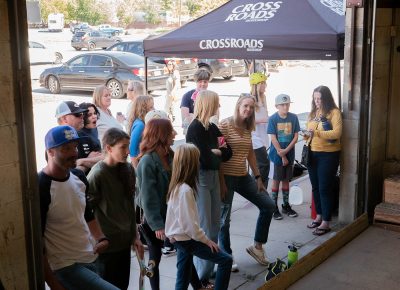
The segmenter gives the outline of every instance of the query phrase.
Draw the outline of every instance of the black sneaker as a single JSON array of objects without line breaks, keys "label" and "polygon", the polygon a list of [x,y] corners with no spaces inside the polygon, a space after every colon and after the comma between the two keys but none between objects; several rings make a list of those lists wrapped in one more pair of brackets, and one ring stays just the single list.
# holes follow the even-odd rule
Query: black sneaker
[{"label": "black sneaker", "polygon": [[280,212],[279,211],[278,207],[277,206],[276,209],[273,214],[273,218],[276,220],[282,220],[283,218]]},{"label": "black sneaker", "polygon": [[176,255],[177,252],[175,248],[169,247],[164,247],[161,249],[163,257],[168,257]]},{"label": "black sneaker", "polygon": [[282,213],[287,214],[288,216],[293,218],[298,216],[297,212],[294,211],[289,204],[285,205],[282,204]]}]

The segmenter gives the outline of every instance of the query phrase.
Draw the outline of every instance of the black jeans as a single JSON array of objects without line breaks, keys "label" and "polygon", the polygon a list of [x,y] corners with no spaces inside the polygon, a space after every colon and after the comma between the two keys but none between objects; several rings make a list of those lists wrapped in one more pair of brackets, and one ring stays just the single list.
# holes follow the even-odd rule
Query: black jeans
[{"label": "black jeans", "polygon": [[317,214],[322,216],[322,221],[330,221],[331,217],[334,199],[333,194],[337,194],[333,190],[334,186],[335,178],[338,168],[340,156],[340,151],[334,152],[311,152],[311,163],[308,168],[310,180],[312,185],[312,190]]},{"label": "black jeans", "polygon": [[129,284],[130,271],[131,257],[131,249],[129,248],[121,251],[109,253],[104,253],[100,254],[97,260],[98,265],[100,274],[102,278],[120,289],[124,290],[128,288]]},{"label": "black jeans", "polygon": [[257,166],[260,172],[260,174],[264,182],[264,185],[266,189],[268,186],[268,179],[270,167],[270,162],[266,148],[263,145],[263,147],[256,149],[254,149],[255,157],[256,155]]}]

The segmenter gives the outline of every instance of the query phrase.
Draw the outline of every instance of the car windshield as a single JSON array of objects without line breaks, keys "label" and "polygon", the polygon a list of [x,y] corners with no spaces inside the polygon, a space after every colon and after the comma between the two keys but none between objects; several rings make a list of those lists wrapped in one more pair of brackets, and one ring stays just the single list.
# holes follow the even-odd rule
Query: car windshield
[{"label": "car windshield", "polygon": [[129,66],[133,66],[144,65],[144,58],[141,56],[133,54],[124,54],[117,57],[119,60]]}]

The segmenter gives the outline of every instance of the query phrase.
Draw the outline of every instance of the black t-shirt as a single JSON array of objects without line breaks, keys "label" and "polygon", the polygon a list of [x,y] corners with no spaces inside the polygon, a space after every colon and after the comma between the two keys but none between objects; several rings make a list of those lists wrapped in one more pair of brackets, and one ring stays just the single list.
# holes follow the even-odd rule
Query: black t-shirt
[{"label": "black t-shirt", "polygon": [[78,159],[83,158],[87,158],[90,153],[93,152],[97,152],[101,151],[99,144],[96,144],[89,135],[85,132],[81,130],[77,132],[80,138],[81,137],[78,144]]}]

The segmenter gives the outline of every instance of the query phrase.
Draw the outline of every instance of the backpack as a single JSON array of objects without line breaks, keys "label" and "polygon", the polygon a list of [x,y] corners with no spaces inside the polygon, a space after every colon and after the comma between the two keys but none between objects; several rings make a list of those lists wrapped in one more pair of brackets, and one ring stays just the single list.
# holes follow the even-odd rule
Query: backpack
[{"label": "backpack", "polygon": [[286,263],[278,258],[277,259],[275,262],[269,264],[266,276],[265,277],[265,281],[268,281],[287,269],[287,267]]}]

